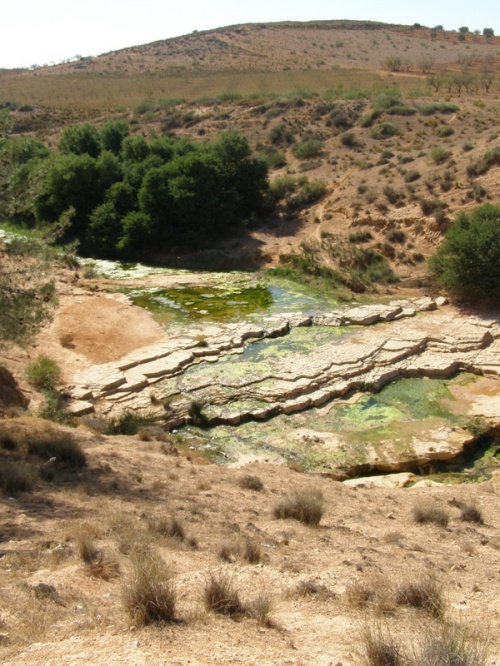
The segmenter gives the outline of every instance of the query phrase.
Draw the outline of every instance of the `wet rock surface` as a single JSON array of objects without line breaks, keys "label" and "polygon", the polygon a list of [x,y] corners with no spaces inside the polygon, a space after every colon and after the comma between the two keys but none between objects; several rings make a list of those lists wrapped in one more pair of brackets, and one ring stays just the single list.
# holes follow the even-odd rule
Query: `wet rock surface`
[{"label": "wet rock surface", "polygon": [[[493,377],[500,375],[500,320],[494,317],[464,317],[451,308],[438,309],[436,300],[422,299],[361,306],[313,316],[293,314],[269,318],[261,323],[210,325],[175,335],[156,345],[138,350],[115,362],[92,367],[76,377],[73,385],[67,387],[72,414],[84,414],[93,410],[99,414],[115,416],[126,411],[147,412],[173,427],[194,421],[188,413],[194,400],[204,412],[196,421],[206,426],[224,425],[235,426],[250,421],[263,421],[281,414],[288,415],[319,407],[353,392],[374,391],[397,379],[411,377],[448,378],[462,371]],[[405,464],[424,465],[434,460],[447,460],[456,456],[471,439],[471,434],[460,429],[446,431],[437,427],[432,432],[413,439],[411,449],[403,453],[388,446],[383,455],[366,447],[361,463],[372,469],[395,471]],[[350,327],[344,338],[329,341],[307,351],[271,356],[263,362],[232,363],[225,357],[241,354],[254,341],[286,337],[294,327]]]}]

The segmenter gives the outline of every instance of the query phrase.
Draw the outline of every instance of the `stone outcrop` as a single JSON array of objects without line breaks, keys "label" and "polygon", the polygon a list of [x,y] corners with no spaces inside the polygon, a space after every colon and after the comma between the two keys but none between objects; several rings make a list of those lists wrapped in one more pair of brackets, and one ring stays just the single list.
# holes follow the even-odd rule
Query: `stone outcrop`
[{"label": "stone outcrop", "polygon": [[[314,316],[291,314],[268,319],[263,324],[251,323],[210,326],[173,337],[163,343],[139,350],[115,362],[94,366],[77,376],[73,385],[67,388],[72,412],[76,414],[94,409],[99,412],[145,409],[154,410],[150,397],[153,388],[161,402],[168,400],[170,415],[177,425],[187,418],[188,400],[200,400],[205,406],[205,417],[209,422],[235,424],[250,419],[263,420],[280,413],[289,414],[321,405],[348,392],[378,389],[393,380],[404,377],[449,377],[459,371],[496,376],[500,374],[500,323],[496,318],[461,317],[453,311],[436,311],[436,302],[429,298],[412,301],[399,301],[388,304],[360,306]],[[255,364],[235,373],[232,364],[218,365],[217,361],[227,355],[240,353],[254,340],[286,336],[291,328],[300,326],[352,326],[352,333],[340,343],[336,340],[313,349],[308,353],[297,353],[275,358],[264,364]],[[177,399],[175,409],[170,400],[175,395],[184,396],[184,401]],[[200,366],[197,372],[185,372],[195,366]]]}]

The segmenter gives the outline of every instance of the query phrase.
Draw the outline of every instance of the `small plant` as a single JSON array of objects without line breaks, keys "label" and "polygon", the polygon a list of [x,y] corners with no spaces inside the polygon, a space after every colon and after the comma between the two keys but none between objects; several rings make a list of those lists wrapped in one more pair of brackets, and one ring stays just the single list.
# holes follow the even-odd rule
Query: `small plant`
[{"label": "small plant", "polygon": [[386,236],[389,242],[403,244],[406,240],[406,236],[405,232],[399,229],[392,229],[387,232]]},{"label": "small plant", "polygon": [[396,592],[396,602],[399,606],[403,605],[422,610],[432,616],[438,618],[443,617],[445,604],[443,598],[442,589],[432,577],[424,577],[417,581],[404,583],[399,586]]},{"label": "small plant", "polygon": [[354,132],[346,132],[340,135],[340,140],[342,144],[343,145],[348,148],[353,148],[357,147],[358,143],[356,136]]},{"label": "small plant", "polygon": [[258,476],[250,475],[245,475],[239,479],[239,484],[241,488],[251,490],[258,492],[263,490],[264,486],[261,480]]},{"label": "small plant", "polygon": [[251,564],[258,564],[262,558],[262,554],[260,544],[256,539],[247,539],[243,551],[243,556],[245,560]]},{"label": "small plant", "polygon": [[443,138],[451,136],[455,133],[454,128],[448,125],[444,125],[438,129],[437,134],[439,137]]},{"label": "small plant", "polygon": [[323,149],[323,141],[316,139],[307,139],[294,147],[293,154],[299,159],[308,159],[316,156],[320,154]]},{"label": "small plant", "polygon": [[367,666],[402,666],[408,663],[405,659],[399,647],[395,642],[390,633],[382,631],[381,627],[372,628],[366,627],[363,632],[363,642]]},{"label": "small plant", "polygon": [[21,492],[27,492],[32,489],[36,478],[36,474],[33,469],[21,462],[2,459],[0,461],[0,489],[4,494],[11,495]]},{"label": "small plant", "polygon": [[206,416],[203,411],[205,404],[204,400],[193,399],[190,403],[188,409],[188,413],[192,420],[195,425],[201,425],[205,424],[207,420]]},{"label": "small plant", "polygon": [[467,522],[472,522],[478,524],[483,524],[484,521],[481,510],[474,504],[464,504],[460,507],[461,509],[460,520]]},{"label": "small plant", "polygon": [[394,136],[397,132],[397,127],[391,123],[387,122],[383,122],[371,129],[370,136],[375,139],[382,140]]},{"label": "small plant", "polygon": [[413,507],[412,514],[413,512],[413,518],[416,523],[421,524],[433,523],[444,528],[447,527],[450,515],[444,510],[437,506],[427,503],[423,503]]},{"label": "small plant", "polygon": [[30,384],[31,384],[40,390],[48,390],[53,389],[60,380],[61,374],[61,370],[56,361],[42,354],[40,354],[36,359],[27,366],[25,371],[26,377]]},{"label": "small plant", "polygon": [[52,433],[38,435],[33,433],[27,443],[27,448],[28,454],[36,456],[46,460],[54,459],[54,462],[61,463],[73,468],[80,468],[86,465],[86,457],[78,442],[74,441],[70,435],[63,433],[62,434]]},{"label": "small plant", "polygon": [[159,518],[153,519],[148,522],[148,526],[151,531],[166,537],[174,538],[182,542],[186,540],[186,532],[184,527],[178,519],[174,517],[164,518]]},{"label": "small plant", "polygon": [[60,336],[59,341],[62,347],[69,349],[73,349],[75,345],[73,343],[74,339],[74,335],[71,333],[65,333]]},{"label": "small plant", "polygon": [[222,572],[217,573],[211,573],[205,585],[204,592],[204,601],[207,609],[220,614],[236,617],[243,615],[245,612],[245,608],[241,601],[232,579],[227,575]]},{"label": "small plant", "polygon": [[296,491],[284,498],[274,509],[274,517],[278,519],[284,519],[291,518],[308,525],[318,525],[325,511],[323,494],[320,490],[312,489]]},{"label": "small plant", "polygon": [[154,420],[154,416],[143,415],[133,412],[128,411],[118,417],[109,419],[106,428],[106,434],[111,435],[127,435],[131,436],[137,434],[139,430],[148,425]]},{"label": "small plant", "polygon": [[136,625],[146,625],[154,623],[171,622],[176,622],[176,591],[172,581],[170,573],[163,562],[159,557],[148,550],[135,554],[132,578],[123,590],[123,600],[125,608]]},{"label": "small plant", "polygon": [[414,170],[410,170],[405,174],[404,178],[405,182],[409,183],[413,182],[417,180],[421,177],[421,175],[418,171]]},{"label": "small plant", "polygon": [[78,541],[80,555],[86,566],[87,573],[93,577],[108,581],[119,576],[120,571],[118,562],[106,559],[104,551],[95,547],[91,537],[87,534],[83,534]]},{"label": "small plant", "polygon": [[440,146],[437,146],[430,151],[429,156],[431,161],[438,165],[443,163],[451,157],[452,152]]}]

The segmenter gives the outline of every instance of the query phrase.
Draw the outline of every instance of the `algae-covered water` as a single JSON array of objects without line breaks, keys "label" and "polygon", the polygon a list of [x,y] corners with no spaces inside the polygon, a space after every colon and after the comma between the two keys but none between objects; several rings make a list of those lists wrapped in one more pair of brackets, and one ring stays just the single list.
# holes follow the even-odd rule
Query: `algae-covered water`
[{"label": "algae-covered water", "polygon": [[[248,421],[237,426],[221,426],[202,428],[188,425],[176,433],[179,447],[197,451],[220,463],[234,463],[255,459],[296,462],[309,471],[365,464],[372,461],[410,452],[415,442],[429,440],[437,433],[466,425],[467,419],[457,413],[454,394],[449,390],[452,384],[475,381],[472,376],[463,374],[452,380],[442,380],[418,378],[400,380],[390,384],[377,393],[357,396],[289,415],[281,414],[263,422]],[[259,321],[267,317],[295,312],[313,314],[335,310],[339,305],[331,295],[315,291],[308,286],[281,279],[267,279],[255,274],[237,273],[197,273],[193,283],[167,288],[127,289],[126,293],[133,303],[146,309],[166,328],[187,328],[194,324]],[[204,363],[191,367],[182,375],[169,381],[176,391],[189,396],[192,389],[217,374],[221,387],[225,380],[233,381],[268,373],[276,361],[294,353],[306,355],[318,346],[343,339],[354,331],[354,327],[312,327],[292,328],[287,336],[250,342],[241,354],[222,357],[216,365]],[[163,270],[139,265],[118,265],[111,262],[102,262],[95,267],[110,278],[138,277]],[[256,406],[245,397],[238,402],[229,403],[227,410]],[[217,408],[207,405],[207,414],[217,418]],[[494,458],[488,449],[485,455]],[[185,274],[189,271],[174,271]]]},{"label": "algae-covered water", "polygon": [[207,277],[210,283],[202,286],[187,286],[181,285],[166,289],[134,290],[127,292],[133,303],[150,311],[157,321],[165,325],[187,325],[191,322],[215,322],[219,323],[252,320],[289,312],[312,313],[323,312],[336,308],[338,304],[333,297],[289,281],[274,283],[248,278],[243,280],[241,274],[231,274],[222,279],[218,273]]},{"label": "algae-covered water", "polygon": [[[415,439],[446,428],[463,426],[467,419],[454,413],[450,407],[454,399],[450,389],[454,382],[463,381],[462,377],[449,380],[427,379],[402,379],[388,385],[378,393],[360,396],[357,400],[330,404],[323,408],[306,410],[297,414],[287,415],[281,414],[265,422],[249,422],[236,426],[219,426],[207,429],[189,426],[178,433],[179,444],[207,454],[217,462],[236,462],[240,459],[262,459],[300,463],[305,470],[314,471],[344,464],[348,466],[366,464],[374,451],[383,457],[383,451],[411,451]],[[259,350],[251,353],[254,358],[259,358]]]}]

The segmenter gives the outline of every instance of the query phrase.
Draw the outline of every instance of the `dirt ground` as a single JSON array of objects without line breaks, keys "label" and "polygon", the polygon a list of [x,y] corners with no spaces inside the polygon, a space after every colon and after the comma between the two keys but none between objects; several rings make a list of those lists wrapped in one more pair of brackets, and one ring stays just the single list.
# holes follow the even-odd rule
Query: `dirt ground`
[{"label": "dirt ground", "polygon": [[[87,468],[63,480],[42,484],[35,492],[1,503],[0,582],[0,660],[7,666],[22,664],[241,664],[348,665],[365,663],[366,631],[382,633],[407,651],[425,638],[448,632],[469,632],[489,648],[488,664],[499,664],[499,563],[500,533],[498,478],[476,486],[404,488],[352,488],[326,478],[301,474],[289,468],[257,462],[236,470],[192,462],[188,454],[170,455],[161,441],[97,435],[80,429],[68,433],[79,441],[88,458]],[[150,547],[167,564],[176,590],[176,622],[142,627],[124,610],[124,589],[133,578],[133,551]],[[323,492],[326,510],[318,527],[273,517],[273,510],[286,493],[312,489]],[[202,598],[209,576],[228,575],[248,612],[233,619],[206,609]],[[433,579],[439,590],[443,614],[406,606],[399,599],[403,584]],[[85,536],[117,574],[104,581],[82,559],[80,545]],[[414,522],[413,509],[430,505],[450,516],[446,527]],[[165,536],[152,529],[155,520],[173,516],[184,526],[184,539]],[[484,524],[461,521],[460,504],[475,505],[482,513]],[[251,610],[259,598],[270,604],[268,617],[260,624]],[[247,475],[261,479],[262,491],[243,488],[240,480]],[[56,592],[48,598],[36,594],[38,584],[52,585]],[[257,562],[249,564],[244,555],[248,543],[258,550]],[[10,429],[23,428],[23,422],[9,421]],[[224,562],[220,556],[223,548],[232,554]]]},{"label": "dirt ground", "polygon": [[[477,655],[471,664],[500,664],[499,620],[500,608],[499,551],[500,547],[499,478],[483,484],[410,488],[352,488],[331,479],[264,462],[250,463],[237,469],[214,466],[186,451],[175,452],[175,436],[105,436],[82,426],[61,431],[84,450],[88,465],[75,473],[58,467],[31,491],[0,501],[0,660],[7,666],[23,664],[276,664],[345,666],[365,663],[368,640],[382,636],[407,654],[405,662],[433,637],[453,637],[470,650],[488,649],[485,663]],[[62,283],[60,305],[55,317],[28,351],[4,360],[20,367],[41,350],[60,361],[67,382],[76,369],[118,358],[132,349],[155,342],[165,335],[146,312],[129,304],[124,297]],[[134,576],[134,556],[149,550],[167,565],[176,596],[175,622],[142,626],[125,608],[124,595]],[[310,490],[323,493],[325,511],[318,527],[273,517],[276,505],[287,495]],[[209,578],[225,575],[238,591],[244,611],[233,618],[205,608],[204,591]],[[439,612],[410,607],[401,602],[404,583],[420,585],[431,580],[438,591]],[[1,430],[38,438],[60,427],[28,417],[4,419]],[[415,523],[414,509],[431,507],[449,518],[447,526]],[[166,535],[154,526],[173,517],[182,525],[183,538]],[[82,543],[90,543],[105,566],[95,569],[82,559]],[[462,508],[476,506],[484,522],[462,521]],[[241,485],[243,476],[257,477],[264,487],[258,492]],[[52,590],[44,597],[43,584]]]}]

